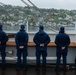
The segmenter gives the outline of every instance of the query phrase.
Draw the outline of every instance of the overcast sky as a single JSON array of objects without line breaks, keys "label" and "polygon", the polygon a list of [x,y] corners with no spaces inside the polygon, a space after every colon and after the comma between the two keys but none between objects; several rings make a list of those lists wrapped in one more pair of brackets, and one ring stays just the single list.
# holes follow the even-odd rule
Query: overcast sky
[{"label": "overcast sky", "polygon": [[[37,7],[42,8],[49,8],[62,9],[69,9],[76,10],[76,0],[31,0]],[[24,6],[26,5],[22,2],[20,1],[22,0],[0,0],[0,2],[3,2],[5,4],[9,4],[17,6]],[[25,0],[25,1],[31,5],[28,1],[29,0]]]}]

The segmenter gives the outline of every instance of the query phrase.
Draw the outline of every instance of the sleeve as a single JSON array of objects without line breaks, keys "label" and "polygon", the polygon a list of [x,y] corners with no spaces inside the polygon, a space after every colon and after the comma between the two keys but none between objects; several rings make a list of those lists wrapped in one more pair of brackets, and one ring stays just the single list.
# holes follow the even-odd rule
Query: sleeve
[{"label": "sleeve", "polygon": [[46,40],[44,44],[45,46],[48,45],[48,44],[51,40],[49,36],[50,35],[47,35]]},{"label": "sleeve", "polygon": [[8,41],[8,37],[6,33],[4,31],[3,36],[3,41],[2,39],[1,43],[6,43]]},{"label": "sleeve", "polygon": [[58,47],[62,47],[60,43],[59,42],[58,34],[55,39],[55,43]]},{"label": "sleeve", "polygon": [[20,45],[19,46],[18,36],[18,32],[15,37],[15,41],[17,46],[19,47]]},{"label": "sleeve", "polygon": [[67,35],[68,36],[66,45],[64,46],[67,47],[68,47],[70,43],[70,37]]},{"label": "sleeve", "polygon": [[40,44],[37,39],[37,35],[36,33],[33,39],[33,40],[36,45],[40,45]]},{"label": "sleeve", "polygon": [[25,37],[24,46],[26,46],[28,42],[28,34],[26,34]]}]

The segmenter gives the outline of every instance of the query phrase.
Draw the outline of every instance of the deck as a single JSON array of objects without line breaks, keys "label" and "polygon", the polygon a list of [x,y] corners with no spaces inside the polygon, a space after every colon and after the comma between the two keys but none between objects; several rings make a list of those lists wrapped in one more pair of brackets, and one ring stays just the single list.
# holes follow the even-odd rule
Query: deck
[{"label": "deck", "polygon": [[42,70],[42,66],[39,71],[36,71],[34,66],[31,67],[29,66],[27,71],[24,71],[21,67],[20,71],[16,71],[16,67],[14,66],[9,67],[11,66],[7,67],[6,66],[6,70],[1,70],[0,68],[0,75],[76,75],[76,71],[74,70],[69,70],[65,71],[61,70],[59,71],[55,71],[55,68],[51,67],[52,66],[46,67],[46,71]]}]

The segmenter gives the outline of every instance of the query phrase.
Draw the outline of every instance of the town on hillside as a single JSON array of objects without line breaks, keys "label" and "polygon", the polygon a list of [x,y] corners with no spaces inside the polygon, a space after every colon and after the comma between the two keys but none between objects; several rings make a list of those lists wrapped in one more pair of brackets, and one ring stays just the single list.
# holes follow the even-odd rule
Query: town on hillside
[{"label": "town on hillside", "polygon": [[19,25],[22,24],[28,24],[29,27],[30,25],[29,29],[31,26],[36,27],[34,26],[39,26],[41,24],[45,25],[43,26],[50,28],[48,27],[53,28],[55,29],[55,27],[57,31],[61,25],[64,25],[66,27],[74,27],[76,22],[76,10],[72,10],[58,9],[50,8],[52,9],[37,9],[39,10],[35,9],[32,5],[31,7],[25,6],[26,7],[18,6],[6,5],[4,6],[0,6],[0,23],[1,21],[4,25],[4,29],[6,30],[10,29],[9,30],[15,29],[13,30],[18,30],[19,29]]}]

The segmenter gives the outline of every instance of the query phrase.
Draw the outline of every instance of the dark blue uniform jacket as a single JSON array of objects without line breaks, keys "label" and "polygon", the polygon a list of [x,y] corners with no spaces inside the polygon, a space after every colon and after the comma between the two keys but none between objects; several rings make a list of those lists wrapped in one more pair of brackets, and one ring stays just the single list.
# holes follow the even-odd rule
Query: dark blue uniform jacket
[{"label": "dark blue uniform jacket", "polygon": [[[40,31],[36,33],[33,40],[36,45],[36,50],[39,51],[46,51],[47,50],[47,46],[50,41],[50,38],[47,33],[46,33],[42,30],[40,30]],[[44,44],[44,47],[40,47],[40,44]]]},{"label": "dark blue uniform jacket", "polygon": [[5,32],[1,29],[0,30],[0,43],[1,41],[0,48],[1,50],[5,50],[6,46],[6,42],[8,41],[8,37]]},{"label": "dark blue uniform jacket", "polygon": [[16,35],[15,39],[16,45],[17,50],[19,50],[20,45],[21,46],[24,46],[24,51],[25,49],[27,53],[27,48],[28,38],[28,34],[24,31],[26,30],[20,30]]},{"label": "dark blue uniform jacket", "polygon": [[[57,46],[57,53],[56,51],[57,55],[59,53],[65,53],[65,55],[67,55],[68,49],[69,43],[70,45],[70,40],[69,36],[65,33],[64,34],[63,28],[59,33],[59,35],[58,33],[55,39],[55,43]],[[65,49],[63,50],[61,50],[61,47],[65,47]]]}]

